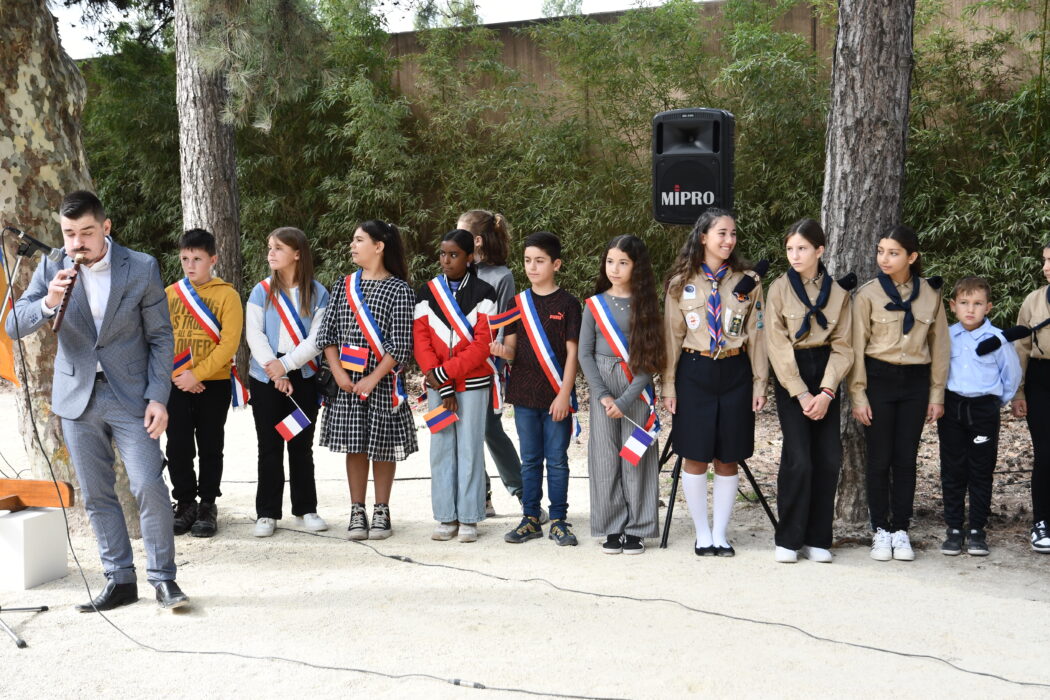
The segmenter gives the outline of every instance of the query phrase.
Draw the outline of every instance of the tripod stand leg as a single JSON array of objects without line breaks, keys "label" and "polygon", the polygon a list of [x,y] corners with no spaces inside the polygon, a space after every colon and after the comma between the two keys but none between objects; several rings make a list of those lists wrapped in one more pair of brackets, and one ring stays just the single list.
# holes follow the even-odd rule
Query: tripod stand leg
[{"label": "tripod stand leg", "polygon": [[665,522],[661,539],[660,548],[666,548],[678,487],[682,463],[682,457],[678,456],[671,474],[672,484],[667,509],[665,516]]},{"label": "tripod stand leg", "polygon": [[766,513],[775,530],[778,523],[754,476],[745,461],[741,460],[739,463]]},{"label": "tripod stand leg", "polygon": [[0,628],[10,636],[18,648],[26,648],[27,646],[26,642],[22,639],[2,620],[0,620]]}]

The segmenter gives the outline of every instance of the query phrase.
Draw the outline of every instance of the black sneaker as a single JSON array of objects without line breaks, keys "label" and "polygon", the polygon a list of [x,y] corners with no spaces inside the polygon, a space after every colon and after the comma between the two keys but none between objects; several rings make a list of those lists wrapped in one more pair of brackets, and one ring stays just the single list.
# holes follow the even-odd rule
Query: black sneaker
[{"label": "black sneaker", "polygon": [[1035,524],[1032,528],[1030,538],[1032,550],[1042,553],[1050,553],[1050,530],[1047,526],[1047,522],[1044,520]]},{"label": "black sneaker", "polygon": [[962,530],[955,528],[947,528],[946,533],[947,537],[942,544],[940,550],[942,554],[949,556],[954,556],[958,555],[962,552],[964,544],[964,536]]},{"label": "black sneaker", "polygon": [[348,527],[348,539],[356,541],[364,540],[369,538],[369,525],[364,503],[352,503],[350,519]]},{"label": "black sneaker", "polygon": [[197,512],[197,518],[192,527],[190,533],[193,537],[208,538],[213,537],[217,531],[217,506],[213,503],[208,503],[202,502],[198,505]]},{"label": "black sneaker", "polygon": [[571,530],[571,524],[567,523],[564,519],[559,519],[551,522],[548,537],[556,542],[557,546],[577,546],[578,540]]},{"label": "black sneaker", "polygon": [[518,526],[513,530],[505,534],[504,538],[507,543],[521,543],[536,538],[542,537],[543,533],[538,518],[531,516],[524,516]]},{"label": "black sneaker", "polygon": [[611,534],[607,536],[606,540],[602,545],[602,552],[606,554],[620,554],[622,551],[622,534]]},{"label": "black sneaker", "polygon": [[392,528],[389,508],[387,504],[377,503],[374,506],[371,526],[368,531],[368,539],[373,540],[379,540],[389,538],[392,534]]},{"label": "black sneaker", "polygon": [[633,535],[627,534],[624,537],[622,548],[624,554],[632,555],[644,553],[645,547],[642,538]]},{"label": "black sneaker", "polygon": [[189,532],[196,520],[198,507],[195,500],[190,502],[181,502],[173,504],[174,522],[173,530],[175,535],[181,535]]},{"label": "black sneaker", "polygon": [[987,556],[990,552],[986,539],[986,534],[983,530],[971,529],[968,534],[967,539],[967,553],[972,556]]}]

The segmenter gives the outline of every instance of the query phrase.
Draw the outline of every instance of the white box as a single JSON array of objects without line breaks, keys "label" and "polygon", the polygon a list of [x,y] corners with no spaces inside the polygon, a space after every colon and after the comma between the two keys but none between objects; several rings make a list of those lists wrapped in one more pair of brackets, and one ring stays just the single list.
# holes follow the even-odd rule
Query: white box
[{"label": "white box", "polygon": [[0,589],[11,590],[25,590],[64,577],[67,573],[67,542],[63,514],[59,508],[30,508],[0,516]]}]

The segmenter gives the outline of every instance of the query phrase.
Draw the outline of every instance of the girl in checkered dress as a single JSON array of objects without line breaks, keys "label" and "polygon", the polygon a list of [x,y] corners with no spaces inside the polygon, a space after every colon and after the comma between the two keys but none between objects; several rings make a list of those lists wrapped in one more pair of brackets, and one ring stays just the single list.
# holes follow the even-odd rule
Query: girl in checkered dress
[{"label": "girl in checkered dress", "polygon": [[[418,450],[413,417],[402,388],[395,402],[395,376],[391,370],[398,369],[412,356],[412,326],[415,295],[407,281],[408,274],[402,241],[396,226],[377,220],[363,222],[356,230],[351,245],[351,253],[360,273],[346,277],[333,286],[317,339],[341,391],[335,401],[326,406],[322,422],[320,445],[345,454],[352,503],[349,539],[385,539],[392,534],[388,503],[394,477],[395,464]],[[348,301],[348,287],[353,290],[355,282],[381,336],[384,356],[381,360],[370,347],[369,341]],[[344,369],[340,362],[341,347],[369,348],[364,372]],[[370,529],[364,506],[369,471],[371,461],[375,490],[375,503]]]}]

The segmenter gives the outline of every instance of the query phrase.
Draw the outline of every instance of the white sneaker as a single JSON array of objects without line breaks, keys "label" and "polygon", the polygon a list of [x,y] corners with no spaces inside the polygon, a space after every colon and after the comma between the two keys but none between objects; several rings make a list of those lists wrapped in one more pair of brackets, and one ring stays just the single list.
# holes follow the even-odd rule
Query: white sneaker
[{"label": "white sneaker", "polygon": [[775,549],[775,561],[779,563],[794,563],[798,561],[797,552],[792,549],[776,546]]},{"label": "white sneaker", "polygon": [[478,532],[476,524],[460,523],[458,533],[458,541],[467,543],[472,542],[476,542],[478,537]]},{"label": "white sneaker", "polygon": [[912,561],[916,558],[907,532],[903,530],[898,530],[893,533],[891,542],[893,559],[901,561]]},{"label": "white sneaker", "polygon": [[453,539],[458,533],[460,526],[459,522],[441,522],[434,529],[431,539],[438,541],[447,541]]},{"label": "white sneaker", "polygon": [[893,557],[892,541],[890,533],[879,527],[873,535],[870,553],[871,558],[880,561],[890,561]]},{"label": "white sneaker", "polygon": [[801,556],[811,561],[821,563],[831,563],[833,560],[833,554],[827,549],[807,546],[803,546],[800,552]]},{"label": "white sneaker", "polygon": [[301,519],[305,528],[310,531],[315,532],[320,532],[328,529],[327,523],[316,513],[306,513]]},{"label": "white sneaker", "polygon": [[274,518],[262,517],[257,519],[254,529],[253,534],[256,537],[268,537],[273,535],[275,531],[276,520]]},{"label": "white sneaker", "polygon": [[540,510],[539,522],[541,525],[549,522],[550,520],[548,511],[541,507]]}]

